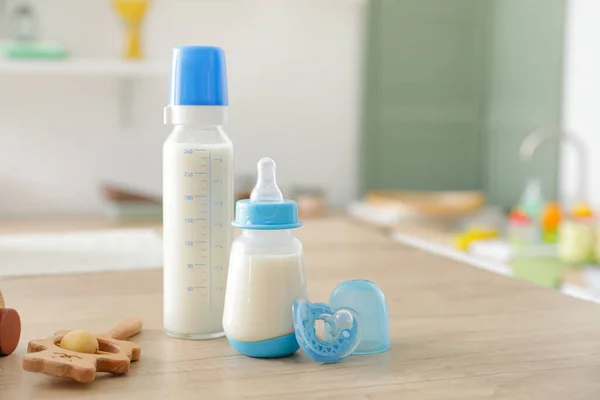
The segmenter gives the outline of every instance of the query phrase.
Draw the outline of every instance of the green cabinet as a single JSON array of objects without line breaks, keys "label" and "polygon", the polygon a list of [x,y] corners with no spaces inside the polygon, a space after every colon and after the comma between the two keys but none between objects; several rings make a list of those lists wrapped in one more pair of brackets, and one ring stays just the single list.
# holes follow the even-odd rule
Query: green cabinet
[{"label": "green cabinet", "polygon": [[533,166],[523,166],[518,159],[518,147],[529,131],[541,126],[555,126],[559,122],[561,77],[563,0],[372,0],[369,4],[366,77],[365,120],[362,151],[363,189],[434,190],[484,190],[493,204],[512,205],[522,190],[525,178],[530,173],[540,176],[547,196],[551,197],[556,189],[557,151],[549,146],[538,154]]}]

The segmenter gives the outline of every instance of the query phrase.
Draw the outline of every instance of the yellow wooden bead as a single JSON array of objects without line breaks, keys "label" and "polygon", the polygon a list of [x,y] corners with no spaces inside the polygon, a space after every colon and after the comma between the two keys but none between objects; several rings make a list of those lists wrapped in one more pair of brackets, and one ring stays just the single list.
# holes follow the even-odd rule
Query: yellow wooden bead
[{"label": "yellow wooden bead", "polygon": [[98,351],[99,347],[98,341],[95,336],[88,332],[83,330],[72,330],[67,333],[62,339],[59,344],[59,347],[69,350],[77,352],[94,354]]}]

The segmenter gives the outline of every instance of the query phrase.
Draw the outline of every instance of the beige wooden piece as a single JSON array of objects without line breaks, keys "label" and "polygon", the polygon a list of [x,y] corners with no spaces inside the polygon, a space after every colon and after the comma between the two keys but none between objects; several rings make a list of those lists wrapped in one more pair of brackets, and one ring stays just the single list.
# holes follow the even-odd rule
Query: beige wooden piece
[{"label": "beige wooden piece", "polygon": [[123,340],[139,333],[143,327],[140,319],[126,319],[121,321],[108,332],[96,336],[99,344],[99,351],[95,354],[82,353],[61,348],[57,345],[69,330],[59,331],[52,336],[44,339],[30,341],[28,347],[28,354],[23,357],[23,369],[32,372],[38,372],[48,375],[70,379],[80,382],[91,382],[95,380],[97,372],[106,372],[114,374],[123,374],[128,372],[131,361],[139,360],[142,348],[134,343]]},{"label": "beige wooden piece", "polygon": [[2,294],[1,289],[0,291],[0,308],[5,308],[5,304]]},{"label": "beige wooden piece", "polygon": [[[284,359],[260,360],[239,355],[224,338],[207,341],[188,341],[169,338],[162,330],[162,270],[152,270],[4,279],[2,283],[4,293],[22,316],[24,341],[13,355],[0,359],[0,399],[7,399],[211,399],[262,399],[271,400],[334,399],[356,400],[505,399],[526,400],[600,399],[600,305],[563,296],[557,292],[452,261],[392,242],[383,235],[344,219],[307,221],[297,234],[303,240],[308,290],[312,301],[326,301],[333,288],[343,280],[355,278],[369,279],[381,286],[388,299],[391,336],[391,351],[371,356],[351,356],[339,364],[325,365],[314,362],[301,353]],[[115,315],[138,315],[144,322],[144,329],[135,341],[145,348],[143,362],[131,364],[129,373],[122,379],[97,379],[93,385],[80,385],[23,371],[21,364],[28,339],[43,336],[61,326],[99,331],[113,322]],[[40,313],[40,300],[45,310]]]}]

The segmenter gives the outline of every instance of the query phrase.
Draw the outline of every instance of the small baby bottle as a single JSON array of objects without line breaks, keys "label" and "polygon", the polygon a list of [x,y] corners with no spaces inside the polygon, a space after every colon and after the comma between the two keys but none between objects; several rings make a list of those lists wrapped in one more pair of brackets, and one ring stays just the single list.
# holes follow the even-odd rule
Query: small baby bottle
[{"label": "small baby bottle", "polygon": [[236,203],[236,216],[232,226],[242,229],[242,234],[232,243],[224,308],[223,325],[227,337],[232,346],[241,353],[251,357],[268,358],[281,357],[293,354],[299,348],[294,331],[292,312],[292,306],[295,298],[307,296],[302,256],[302,247],[300,241],[294,237],[291,230],[300,226],[297,216],[298,212],[296,202],[284,199],[276,183],[275,174],[275,162],[269,158],[263,158],[258,163],[258,178],[249,200],[241,200]]}]

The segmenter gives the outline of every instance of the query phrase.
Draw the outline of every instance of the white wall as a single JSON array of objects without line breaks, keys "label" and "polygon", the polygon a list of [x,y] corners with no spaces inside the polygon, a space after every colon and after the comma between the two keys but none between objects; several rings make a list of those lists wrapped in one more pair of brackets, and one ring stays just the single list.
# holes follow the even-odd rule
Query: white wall
[{"label": "white wall", "polygon": [[[227,54],[230,92],[230,122],[227,128],[236,149],[236,173],[254,174],[255,162],[262,156],[272,156],[278,163],[279,181],[288,186],[313,184],[325,187],[332,202],[345,203],[357,195],[363,52],[365,5],[361,2],[342,0],[154,0],[145,25],[147,58],[168,61],[172,47],[183,44],[207,44],[223,46]],[[69,77],[4,76],[0,75],[0,216],[97,213],[101,211],[102,203],[97,184],[106,179],[121,181],[151,193],[161,193],[161,145],[170,130],[162,124],[162,111],[167,102],[168,79],[141,79],[135,82],[134,117],[131,129],[120,129],[118,110],[118,82],[112,78]],[[37,0],[45,38],[64,42],[75,56],[111,57],[119,54],[122,39],[119,24],[107,0]]]},{"label": "white wall", "polygon": [[[565,46],[565,72],[563,118],[563,126],[572,131],[584,141],[588,150],[589,166],[588,180],[585,184],[590,198],[585,200],[590,201],[595,207],[600,206],[600,23],[600,2],[596,0],[568,0],[567,5],[566,38]],[[579,181],[579,174],[575,152],[570,148],[563,146],[561,157],[561,194],[573,202]]]}]

